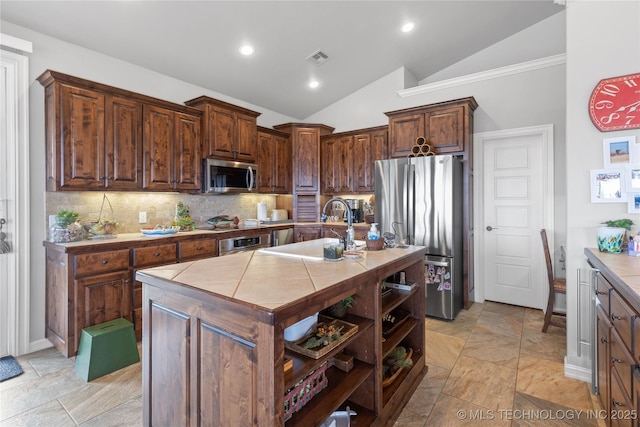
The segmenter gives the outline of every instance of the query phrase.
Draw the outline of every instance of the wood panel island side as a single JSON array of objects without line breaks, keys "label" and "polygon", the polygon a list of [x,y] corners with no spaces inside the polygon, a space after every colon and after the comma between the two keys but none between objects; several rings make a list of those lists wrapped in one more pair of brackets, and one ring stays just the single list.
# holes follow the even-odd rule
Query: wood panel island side
[{"label": "wood panel island side", "polygon": [[[361,258],[332,262],[322,260],[322,243],[325,239],[286,245],[305,254],[315,253],[319,256],[286,256],[258,251],[158,267],[137,271],[135,278],[143,283],[143,324],[142,345],[143,363],[144,425],[283,426],[318,426],[334,411],[348,406],[358,414],[350,419],[353,426],[391,426],[426,373],[424,344],[424,260],[425,248],[414,246],[365,252]],[[316,359],[285,349],[284,329],[299,321],[324,309],[348,296],[354,296],[355,302],[343,320],[358,326],[357,333],[344,339],[332,350]],[[328,385],[285,421],[285,393],[326,362]],[[407,369],[389,386],[383,387],[382,365],[384,357],[398,346],[412,349],[413,366]],[[416,286],[409,291],[395,290],[382,296],[382,284],[386,278],[398,272],[405,272],[407,282],[415,282]],[[383,337],[383,317],[395,309],[409,312],[407,319]],[[339,352],[353,357],[353,366],[347,373],[332,365],[332,360]],[[293,360],[293,369],[284,370],[285,357]]]}]

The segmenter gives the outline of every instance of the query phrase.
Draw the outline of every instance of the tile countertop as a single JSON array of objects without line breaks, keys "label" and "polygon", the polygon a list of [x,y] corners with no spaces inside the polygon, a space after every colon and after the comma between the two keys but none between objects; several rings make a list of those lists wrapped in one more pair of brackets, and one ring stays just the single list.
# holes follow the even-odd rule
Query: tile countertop
[{"label": "tile countertop", "polygon": [[[363,257],[355,259],[347,259],[337,262],[290,257],[257,251],[242,252],[228,256],[212,258],[139,270],[136,274],[136,279],[145,283],[153,282],[158,279],[164,282],[187,286],[260,307],[267,310],[274,310],[336,284],[412,255],[423,256],[426,249],[420,246],[410,246],[404,249],[397,248],[374,251],[363,251]],[[286,245],[292,247],[298,247],[301,251],[308,252],[315,245],[317,253],[322,254],[322,239]]]},{"label": "tile countertop", "polygon": [[266,231],[284,229],[293,227],[294,223],[280,223],[276,224],[262,225],[252,227],[227,228],[213,229],[197,229],[192,231],[182,232],[178,232],[174,234],[162,235],[145,235],[140,232],[134,233],[122,233],[118,234],[113,238],[107,238],[87,239],[73,242],[63,243],[56,243],[45,241],[44,245],[52,245],[70,248],[126,242],[133,242],[138,241],[147,242],[166,239],[185,238],[198,235],[215,235],[224,238],[234,236],[242,236],[242,231],[249,232],[254,235],[256,230],[264,230]]},{"label": "tile countertop", "polygon": [[618,253],[611,253],[601,252],[596,248],[585,248],[584,252],[593,266],[598,269],[638,312],[640,312],[640,257],[636,256],[629,256],[626,252]]}]

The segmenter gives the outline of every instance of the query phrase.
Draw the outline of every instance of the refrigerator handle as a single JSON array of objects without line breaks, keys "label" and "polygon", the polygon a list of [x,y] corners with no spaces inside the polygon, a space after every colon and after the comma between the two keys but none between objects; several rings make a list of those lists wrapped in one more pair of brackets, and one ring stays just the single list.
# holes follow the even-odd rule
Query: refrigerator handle
[{"label": "refrigerator handle", "polygon": [[404,191],[404,216],[403,220],[405,224],[406,235],[408,244],[415,244],[414,233],[415,229],[414,218],[414,197],[413,197],[415,190],[415,165],[410,164],[405,166],[405,179],[406,185]]}]

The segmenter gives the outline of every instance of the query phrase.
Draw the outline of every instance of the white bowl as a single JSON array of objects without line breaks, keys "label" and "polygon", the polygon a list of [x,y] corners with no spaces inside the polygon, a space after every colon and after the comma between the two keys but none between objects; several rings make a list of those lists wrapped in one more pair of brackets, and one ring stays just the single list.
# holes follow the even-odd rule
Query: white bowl
[{"label": "white bowl", "polygon": [[296,341],[303,337],[317,326],[318,318],[318,313],[315,314],[299,321],[284,330],[284,339],[287,341]]}]

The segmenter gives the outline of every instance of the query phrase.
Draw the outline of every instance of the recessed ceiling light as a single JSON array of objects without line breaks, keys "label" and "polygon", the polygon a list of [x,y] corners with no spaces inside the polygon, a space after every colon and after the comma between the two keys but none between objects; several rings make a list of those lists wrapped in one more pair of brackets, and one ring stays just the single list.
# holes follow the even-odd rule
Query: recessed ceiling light
[{"label": "recessed ceiling light", "polygon": [[407,33],[413,30],[415,26],[416,25],[412,22],[407,22],[401,27],[401,31],[405,33]]},{"label": "recessed ceiling light", "polygon": [[239,52],[243,55],[248,56],[253,54],[255,50],[253,46],[249,45],[244,45],[240,47]]},{"label": "recessed ceiling light", "polygon": [[308,83],[308,87],[314,89],[318,87],[319,87],[319,82],[316,80],[312,80]]}]

